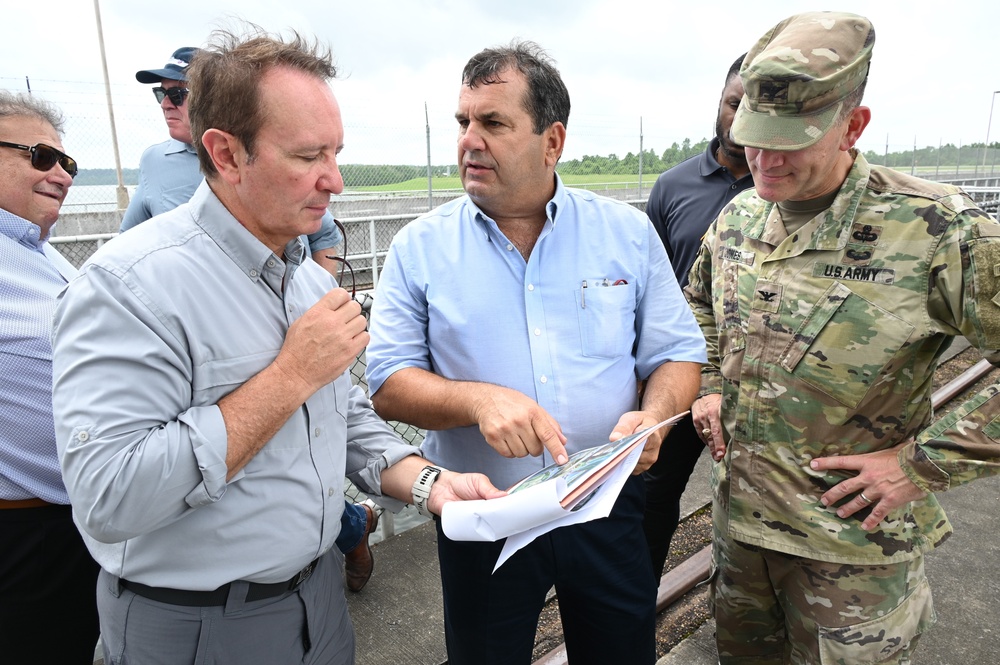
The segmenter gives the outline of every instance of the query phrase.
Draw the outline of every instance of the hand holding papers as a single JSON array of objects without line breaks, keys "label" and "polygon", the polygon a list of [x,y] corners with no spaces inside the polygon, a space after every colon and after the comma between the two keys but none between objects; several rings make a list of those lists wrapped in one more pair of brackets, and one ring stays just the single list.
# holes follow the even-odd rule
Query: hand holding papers
[{"label": "hand holding papers", "polygon": [[478,541],[494,541],[507,538],[494,571],[513,554],[539,536],[557,527],[580,523],[608,516],[622,487],[635,467],[647,437],[659,428],[672,425],[686,415],[687,411],[617,441],[575,452],[564,465],[552,464],[523,479],[510,488],[508,496],[491,500],[451,502],[445,505],[442,512],[442,527],[446,535],[453,540]]}]

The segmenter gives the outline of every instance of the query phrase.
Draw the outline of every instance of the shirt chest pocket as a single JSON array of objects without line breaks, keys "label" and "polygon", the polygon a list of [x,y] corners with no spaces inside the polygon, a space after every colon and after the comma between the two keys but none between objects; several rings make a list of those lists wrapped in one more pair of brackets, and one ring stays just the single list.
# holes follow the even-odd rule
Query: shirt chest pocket
[{"label": "shirt chest pocket", "polygon": [[631,353],[635,327],[635,308],[634,285],[626,283],[606,286],[602,285],[605,280],[588,280],[580,288],[578,313],[583,355],[587,357],[616,358]]},{"label": "shirt chest pocket", "polygon": [[276,356],[275,352],[271,351],[238,357],[213,359],[194,366],[192,380],[192,404],[198,406],[214,404],[264,369]]},{"label": "shirt chest pocket", "polygon": [[834,282],[804,318],[779,358],[779,364],[798,379],[850,408],[855,408],[886,373],[887,368],[913,332],[914,326],[885,309],[854,293],[842,283]]}]

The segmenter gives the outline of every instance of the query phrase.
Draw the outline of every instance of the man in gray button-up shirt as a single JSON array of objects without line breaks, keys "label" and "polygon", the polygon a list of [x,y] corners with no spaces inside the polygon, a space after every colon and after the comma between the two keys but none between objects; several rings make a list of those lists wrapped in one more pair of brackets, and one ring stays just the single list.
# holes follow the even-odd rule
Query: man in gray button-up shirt
[{"label": "man in gray button-up shirt", "polygon": [[[287,42],[257,33],[246,40],[224,33],[190,66],[191,119],[202,169],[208,174],[191,201],[108,243],[89,261],[61,298],[54,324],[54,406],[59,453],[75,517],[102,569],[97,593],[106,663],[159,662],[169,653],[178,661],[353,663],[353,635],[344,600],[336,540],[343,504],[343,475],[391,509],[413,500],[411,490],[420,475],[422,492],[429,482],[419,451],[397,440],[346,371],[369,340],[360,308],[324,269],[305,259],[299,235],[316,230],[331,196],[344,188],[336,161],[344,139],[339,107],[327,82],[335,73],[329,55],[297,37]],[[429,488],[428,507],[436,513],[449,500],[499,496],[484,476],[443,471]]]}]

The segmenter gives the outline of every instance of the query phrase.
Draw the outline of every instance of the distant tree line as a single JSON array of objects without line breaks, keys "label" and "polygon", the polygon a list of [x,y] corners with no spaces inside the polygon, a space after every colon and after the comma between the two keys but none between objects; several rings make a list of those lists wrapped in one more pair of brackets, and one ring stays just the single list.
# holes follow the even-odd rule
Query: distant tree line
[{"label": "distant tree line", "polygon": [[556,169],[559,173],[569,175],[587,175],[638,174],[641,153],[642,159],[642,173],[658,174],[693,156],[701,154],[710,142],[705,138],[693,145],[689,139],[685,139],[681,145],[675,143],[661,154],[657,154],[653,149],[645,150],[640,153],[628,152],[623,159],[612,153],[606,157],[586,155],[579,159],[561,161]]},{"label": "distant tree line", "polygon": [[908,150],[879,153],[871,150],[864,152],[865,158],[871,163],[889,166],[893,168],[904,169],[914,166],[920,168],[949,167],[981,165],[985,163],[988,167],[1000,162],[1000,142],[992,142],[984,152],[984,141],[967,145],[943,144],[938,147],[932,146]]},{"label": "distant tree line", "polygon": [[[917,150],[915,162],[913,150],[886,152],[867,151],[863,154],[869,163],[904,169],[914,166],[927,168],[938,167],[944,170],[962,165],[967,168],[984,164],[991,166],[1000,162],[1000,142],[992,142],[984,155],[984,142],[960,146],[946,144],[936,147],[930,146]],[[639,155],[629,152],[623,159],[614,154],[606,156],[585,156],[581,158],[560,162],[556,170],[565,175],[619,174],[637,174],[639,170]],[[667,170],[689,158],[703,153],[709,142],[706,138],[693,145],[688,138],[680,145],[676,143],[659,155],[653,149],[642,151],[642,173],[647,174],[657,174]]]},{"label": "distant tree line", "polygon": [[[74,179],[73,184],[78,186],[93,185],[115,185],[118,183],[115,169],[109,168],[81,168]],[[139,170],[135,168],[122,169],[124,184],[129,186],[138,184],[138,176]]]},{"label": "distant tree line", "polygon": [[[387,165],[366,165],[347,164],[339,166],[346,187],[357,187],[387,185],[414,179],[427,177],[427,166]],[[432,166],[432,176],[441,176],[454,174],[456,167],[444,166]]]},{"label": "distant tree line", "polygon": [[[938,147],[930,146],[916,150],[915,159],[913,150],[886,152],[867,151],[863,154],[870,163],[904,169],[914,166],[928,168],[954,169],[959,164],[969,167],[984,164],[991,167],[1000,161],[1000,142],[992,142],[984,155],[984,142],[960,146],[945,144]],[[339,167],[347,187],[357,187],[387,185],[427,176],[427,165],[370,165],[344,164]],[[567,175],[638,174],[640,154],[629,152],[622,158],[613,153],[606,156],[586,155],[581,158],[562,161],[556,166],[559,172]],[[674,143],[660,154],[651,148],[642,152],[642,173],[651,175],[660,173],[691,157],[701,154],[710,142],[706,139],[693,143],[686,138],[681,144]],[[81,169],[73,183],[77,185],[117,185],[115,170],[108,168]],[[432,166],[433,177],[453,175],[458,171],[455,165]],[[138,168],[123,169],[124,184],[132,186],[138,183]]]}]

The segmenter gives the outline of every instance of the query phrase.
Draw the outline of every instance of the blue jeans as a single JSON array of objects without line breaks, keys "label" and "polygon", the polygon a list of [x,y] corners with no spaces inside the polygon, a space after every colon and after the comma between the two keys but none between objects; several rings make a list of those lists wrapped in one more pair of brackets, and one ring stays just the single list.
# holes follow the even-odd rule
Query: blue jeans
[{"label": "blue jeans", "polygon": [[365,534],[367,523],[367,512],[362,505],[345,502],[344,510],[341,519],[341,527],[340,532],[335,542],[338,549],[345,554],[356,548],[360,543]]}]

